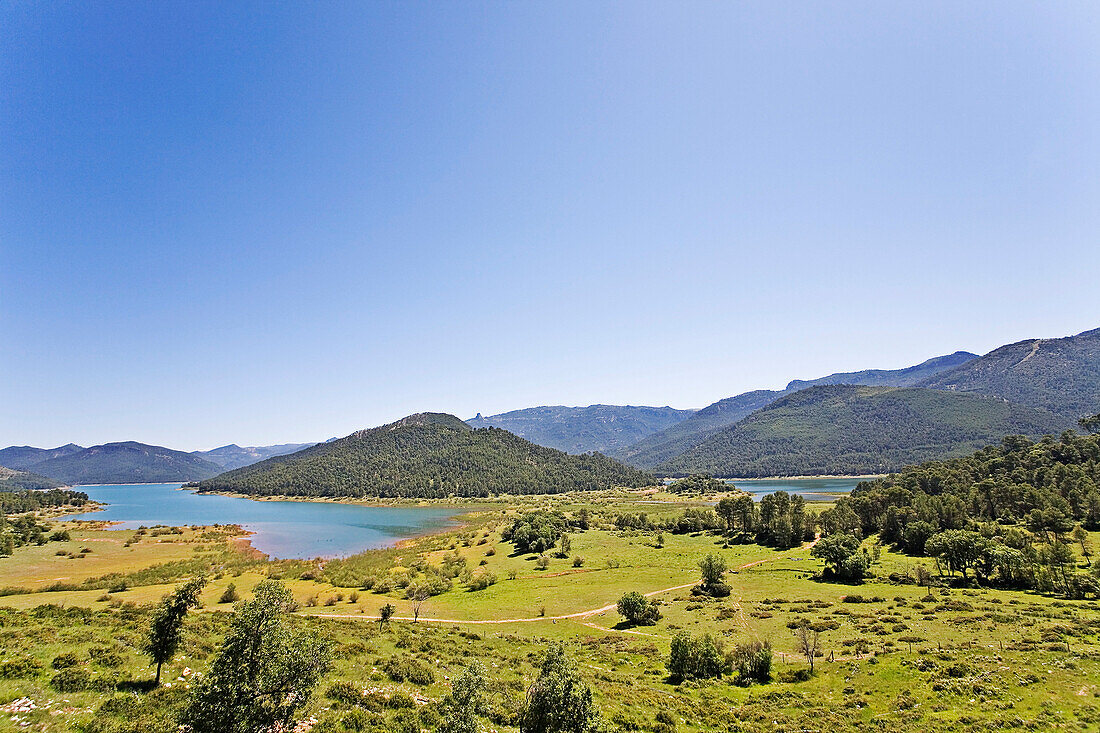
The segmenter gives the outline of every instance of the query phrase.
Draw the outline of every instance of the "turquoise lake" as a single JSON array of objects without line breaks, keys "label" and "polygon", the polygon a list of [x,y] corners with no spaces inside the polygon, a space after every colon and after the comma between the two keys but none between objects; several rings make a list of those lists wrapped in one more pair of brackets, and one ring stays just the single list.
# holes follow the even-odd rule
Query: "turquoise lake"
[{"label": "turquoise lake", "polygon": [[738,488],[753,495],[757,499],[765,495],[781,491],[799,495],[809,501],[835,499],[837,494],[846,494],[855,488],[857,484],[868,479],[858,477],[854,478],[810,478],[788,479],[735,479],[731,482]]},{"label": "turquoise lake", "polygon": [[70,516],[66,518],[120,522],[120,528],[160,525],[178,526],[191,525],[236,524],[253,533],[250,538],[253,547],[275,558],[345,557],[368,549],[390,546],[398,541],[450,526],[460,510],[451,508],[375,507],[330,503],[283,501],[258,501],[179,490],[181,483],[166,484],[75,486],[95,501],[108,504],[102,510]]}]

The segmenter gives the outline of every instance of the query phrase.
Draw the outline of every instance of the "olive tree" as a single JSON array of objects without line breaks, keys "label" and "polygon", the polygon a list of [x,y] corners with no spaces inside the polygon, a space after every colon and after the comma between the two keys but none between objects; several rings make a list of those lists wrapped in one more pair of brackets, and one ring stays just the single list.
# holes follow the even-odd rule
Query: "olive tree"
[{"label": "olive tree", "polygon": [[295,712],[309,700],[312,690],[329,665],[329,648],[327,643],[290,622],[286,616],[298,607],[285,585],[275,580],[264,580],[255,587],[253,598],[237,605],[230,628],[207,673],[201,680],[192,695],[181,721],[194,733],[252,733],[256,731],[287,730],[291,727]]}]

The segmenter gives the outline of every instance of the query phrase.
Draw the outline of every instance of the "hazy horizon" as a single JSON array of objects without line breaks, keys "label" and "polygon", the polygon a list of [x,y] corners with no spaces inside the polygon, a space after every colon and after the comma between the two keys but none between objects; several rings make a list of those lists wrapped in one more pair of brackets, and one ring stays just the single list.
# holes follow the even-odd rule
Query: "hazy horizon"
[{"label": "hazy horizon", "polygon": [[488,415],[540,405],[626,404],[699,408],[725,397],[843,371],[899,368],[960,350],[982,354],[1007,342],[1072,335],[1095,327],[1100,145],[1100,7],[1093,5],[759,5],[587,3],[216,5],[177,2],[111,6],[14,2],[0,11],[0,340],[0,378],[6,386],[0,445],[90,445],[129,439],[183,450],[324,440],[422,411]]}]

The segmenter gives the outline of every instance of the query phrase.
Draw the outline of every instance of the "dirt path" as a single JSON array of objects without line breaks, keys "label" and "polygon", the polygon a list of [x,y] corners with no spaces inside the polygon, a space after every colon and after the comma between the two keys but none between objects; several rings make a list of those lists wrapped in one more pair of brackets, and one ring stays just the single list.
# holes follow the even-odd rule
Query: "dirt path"
[{"label": "dirt path", "polygon": [[[469,624],[480,625],[493,625],[579,619],[585,619],[617,609],[617,602],[597,608],[563,615],[481,620],[442,618],[422,616],[417,619],[410,616],[393,616],[390,620],[403,621],[417,621],[433,623]],[[790,554],[811,549],[817,542],[819,538],[815,538],[812,542],[776,556],[747,563],[736,568],[731,572],[739,572],[772,561],[784,558]],[[309,615],[320,618],[334,618],[376,621],[380,620],[377,615],[358,614],[334,614],[314,613]],[[644,597],[651,597],[678,590],[694,587],[699,581],[674,586],[644,593]],[[605,630],[610,630],[590,622],[584,622],[585,625]],[[653,636],[632,630],[632,633],[647,636]],[[740,611],[740,598],[737,603]],[[747,619],[743,620],[747,627]]]}]

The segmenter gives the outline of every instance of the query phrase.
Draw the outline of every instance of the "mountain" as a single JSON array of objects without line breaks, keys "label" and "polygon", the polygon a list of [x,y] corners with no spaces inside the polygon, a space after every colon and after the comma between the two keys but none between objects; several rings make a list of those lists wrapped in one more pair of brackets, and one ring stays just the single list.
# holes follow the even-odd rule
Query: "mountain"
[{"label": "mountain", "polygon": [[232,444],[206,451],[195,451],[190,454],[217,464],[223,470],[230,470],[253,464],[271,457],[293,453],[314,444],[311,443],[292,443],[268,446],[257,446],[243,447]]},{"label": "mountain", "polygon": [[61,483],[49,478],[25,471],[16,470],[0,465],[0,491],[7,492],[55,488],[61,486]]},{"label": "mountain", "polygon": [[34,464],[35,472],[60,480],[68,484],[181,482],[202,479],[218,474],[222,469],[217,464],[188,453],[130,441],[105,444],[84,449],[78,452],[53,458]]},{"label": "mountain", "polygon": [[1014,404],[998,398],[975,394],[925,389],[832,385],[813,387],[785,396],[658,467],[659,472],[672,474],[707,473],[725,477],[744,477],[880,473],[894,471],[921,461],[963,455],[1000,440],[1006,433],[1033,436],[1059,432],[1070,426],[1066,420],[1047,411]]},{"label": "mountain", "polygon": [[466,422],[474,428],[499,427],[539,445],[575,454],[596,451],[607,453],[626,448],[649,435],[682,421],[693,414],[693,410],[679,410],[668,407],[593,405],[586,407],[544,406],[518,410],[487,417],[478,416]]},{"label": "mountain", "polygon": [[27,470],[36,464],[49,459],[71,455],[84,449],[80,446],[71,443],[66,445],[51,449],[45,449],[28,446],[13,446],[0,450],[0,465],[17,470]]},{"label": "mountain", "polygon": [[1003,346],[953,369],[925,379],[917,386],[983,394],[1000,397],[1021,404],[1048,410],[1074,423],[1080,417],[1100,413],[1100,328],[1069,337],[1050,339],[1033,339]]},{"label": "mountain", "polygon": [[872,386],[907,387],[941,372],[955,368],[979,357],[968,352],[958,351],[953,354],[931,358],[917,365],[895,370],[881,370],[877,369],[833,374],[813,380],[793,380],[782,390],[756,390],[718,401],[680,422],[653,434],[624,449],[610,452],[617,459],[642,468],[652,468],[673,459],[701,442],[707,437],[741,420],[757,410],[784,396],[812,386],[839,384],[864,384]]},{"label": "mountain", "polygon": [[451,414],[419,413],[387,425],[357,432],[333,442],[322,443],[292,454],[275,457],[198,482],[199,491],[224,491],[255,495],[425,497],[480,496],[503,493],[539,494],[653,484],[653,477],[598,454],[573,455],[534,444],[498,427],[475,429]]}]

